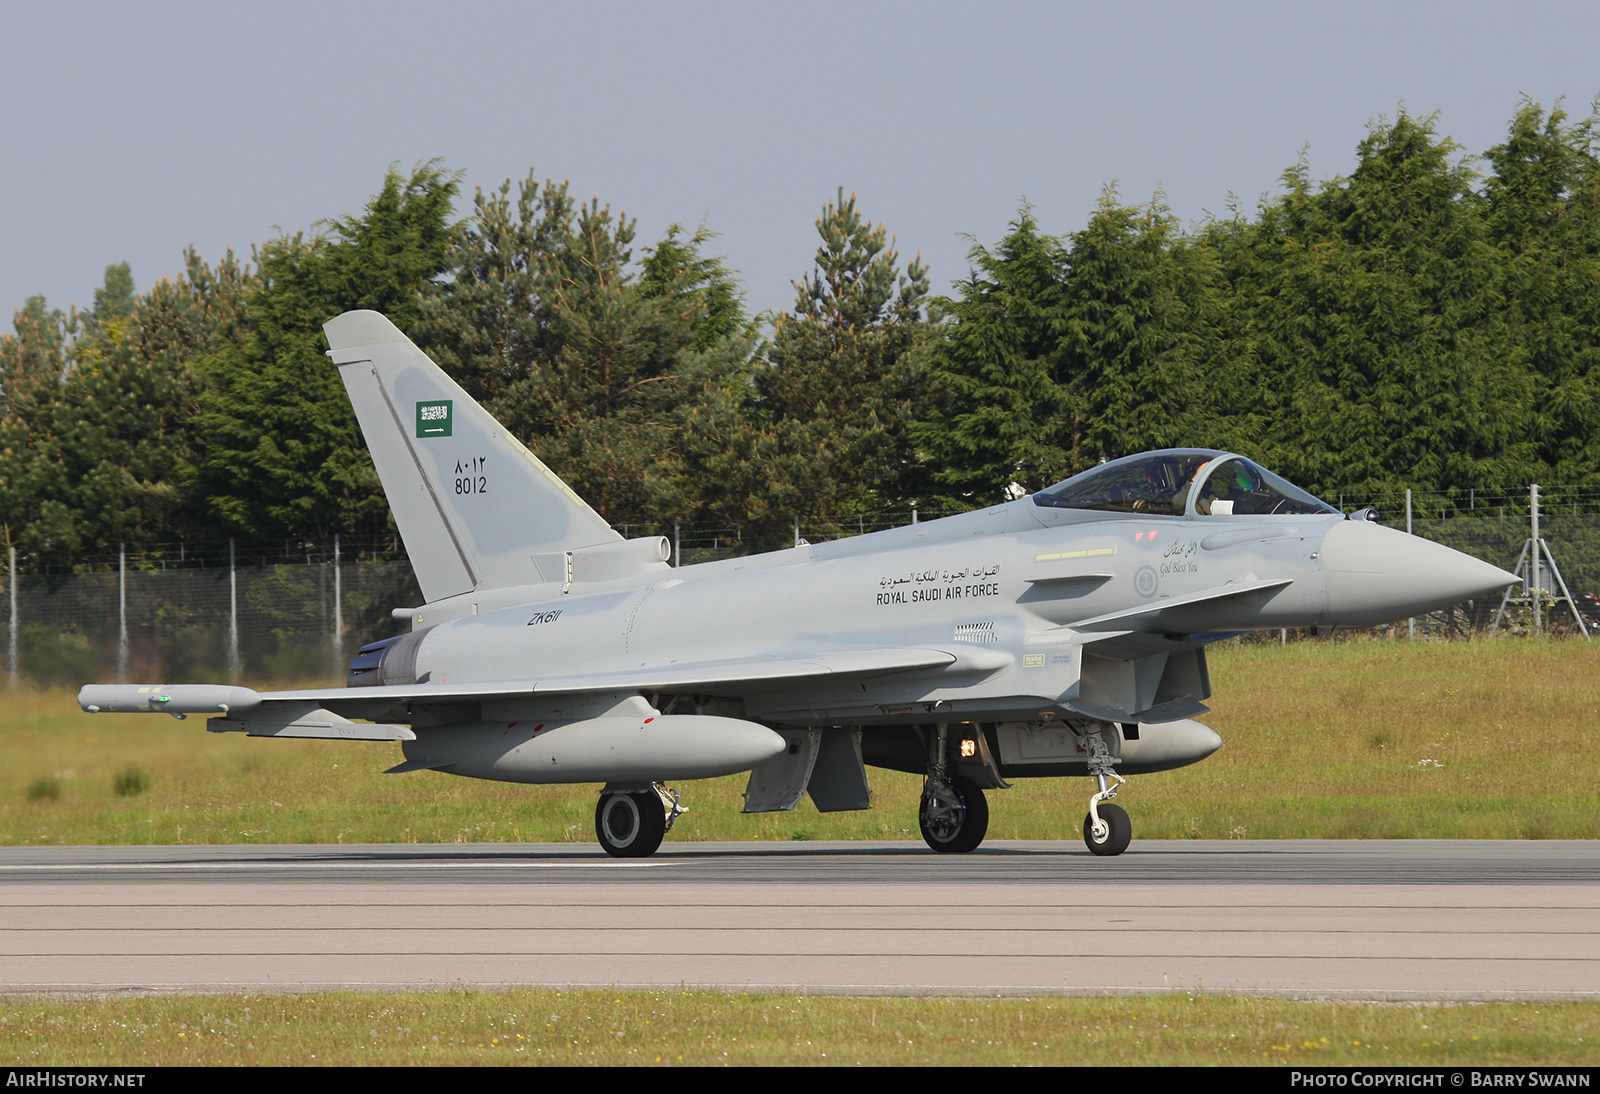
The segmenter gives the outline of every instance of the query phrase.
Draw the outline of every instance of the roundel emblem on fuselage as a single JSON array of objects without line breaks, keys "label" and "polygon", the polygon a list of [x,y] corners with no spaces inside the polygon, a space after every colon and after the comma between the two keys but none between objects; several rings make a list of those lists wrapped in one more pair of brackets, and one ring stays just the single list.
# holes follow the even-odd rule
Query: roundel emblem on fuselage
[{"label": "roundel emblem on fuselage", "polygon": [[1154,595],[1158,586],[1158,576],[1156,570],[1148,565],[1138,569],[1134,575],[1134,587],[1136,592],[1140,597],[1147,598]]}]

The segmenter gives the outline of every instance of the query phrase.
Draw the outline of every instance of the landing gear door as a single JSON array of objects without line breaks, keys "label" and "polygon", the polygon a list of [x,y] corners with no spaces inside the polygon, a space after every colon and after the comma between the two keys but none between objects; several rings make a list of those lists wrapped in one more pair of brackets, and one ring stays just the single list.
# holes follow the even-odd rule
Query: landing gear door
[{"label": "landing gear door", "polygon": [[818,812],[861,810],[870,808],[870,793],[860,747],[861,730],[834,728],[822,731],[822,743],[808,783],[808,791]]},{"label": "landing gear door", "polygon": [[[822,731],[818,729],[786,728],[776,730],[788,745],[783,753],[752,769],[748,783],[742,813],[754,813],[792,810],[806,791],[821,747]],[[859,762],[859,745],[856,750]]]}]

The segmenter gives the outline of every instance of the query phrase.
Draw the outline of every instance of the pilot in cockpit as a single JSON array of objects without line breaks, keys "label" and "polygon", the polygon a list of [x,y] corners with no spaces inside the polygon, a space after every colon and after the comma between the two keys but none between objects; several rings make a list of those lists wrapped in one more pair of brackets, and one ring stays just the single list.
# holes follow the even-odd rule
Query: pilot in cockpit
[{"label": "pilot in cockpit", "polygon": [[1093,467],[1034,495],[1035,504],[1046,507],[1182,517],[1186,515],[1192,497],[1197,516],[1237,516],[1315,514],[1337,514],[1335,508],[1241,456],[1208,449],[1170,449],[1126,457]]},{"label": "pilot in cockpit", "polygon": [[1145,487],[1136,497],[1129,499],[1131,504],[1127,507],[1136,512],[1149,512],[1170,513],[1177,493],[1181,470],[1177,461],[1169,458],[1152,459],[1145,467]]},{"label": "pilot in cockpit", "polygon": [[1145,467],[1145,487],[1141,495],[1131,506],[1132,511],[1182,516],[1185,512],[1189,495],[1193,491],[1197,479],[1207,460],[1205,455],[1186,455],[1182,457],[1160,457],[1150,460]]}]

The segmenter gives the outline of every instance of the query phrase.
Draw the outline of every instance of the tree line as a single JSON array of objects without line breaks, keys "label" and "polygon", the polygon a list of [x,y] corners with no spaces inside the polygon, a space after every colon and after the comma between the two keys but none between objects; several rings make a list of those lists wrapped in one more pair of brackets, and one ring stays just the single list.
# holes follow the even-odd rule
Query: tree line
[{"label": "tree line", "polygon": [[902,255],[841,188],[816,219],[820,245],[788,311],[754,317],[704,227],[640,244],[634,221],[533,175],[475,194],[470,215],[453,221],[460,179],[436,162],[389,173],[366,209],[211,264],[189,250],[183,272],[139,294],[126,264],[110,266],[90,308],[63,312],[31,297],[0,341],[0,536],[21,551],[54,556],[181,539],[322,537],[384,533],[388,509],[320,332],[323,321],[351,307],[382,310],[614,524],[701,520],[779,525],[796,516],[982,505],[1039,488],[1107,459],[1155,447],[1200,445],[1242,452],[1316,492],[1520,490],[1529,482],[1600,483],[1600,171],[1593,114],[1581,121],[1530,102],[1517,109],[1504,142],[1471,159],[1427,119],[1404,114],[1371,126],[1350,176],[1314,183],[1303,161],[1284,172],[1281,192],[1186,230],[1159,201],[1128,205],[1110,188],[1081,231],[1050,235],[1025,203],[1000,241],[975,245],[951,297],[932,297],[927,267]]}]

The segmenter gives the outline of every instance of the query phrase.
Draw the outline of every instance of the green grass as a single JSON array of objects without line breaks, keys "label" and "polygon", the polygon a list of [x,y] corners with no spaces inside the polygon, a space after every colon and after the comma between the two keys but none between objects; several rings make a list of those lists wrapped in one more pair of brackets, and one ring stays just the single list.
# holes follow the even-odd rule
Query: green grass
[{"label": "green grass", "polygon": [[[1203,763],[1175,772],[1133,778],[1119,799],[1135,818],[1135,838],[1591,838],[1600,832],[1600,643],[1505,639],[1465,643],[1374,641],[1226,644],[1212,647],[1213,712],[1204,719],[1223,735],[1224,748]],[[67,692],[8,691],[0,724],[0,844],[90,844],[591,841],[595,787],[538,787],[468,780],[431,772],[386,777],[381,771],[402,759],[397,745],[260,739],[204,733],[201,720],[138,715],[84,715]],[[791,813],[741,816],[744,776],[679,785],[689,809],[668,840],[915,839],[919,777],[873,770],[873,810],[819,815],[807,801]],[[1090,786],[1087,780],[1022,780],[1010,791],[991,792],[991,838],[1076,839]]]},{"label": "green grass", "polygon": [[510,992],[192,996],[0,999],[0,1056],[16,1067],[38,1066],[305,1065],[1043,1065],[1593,1066],[1600,1032],[1600,1004],[1391,1004],[1310,1002],[1197,995],[1087,998],[856,998],[687,991],[635,992],[525,990]]}]

